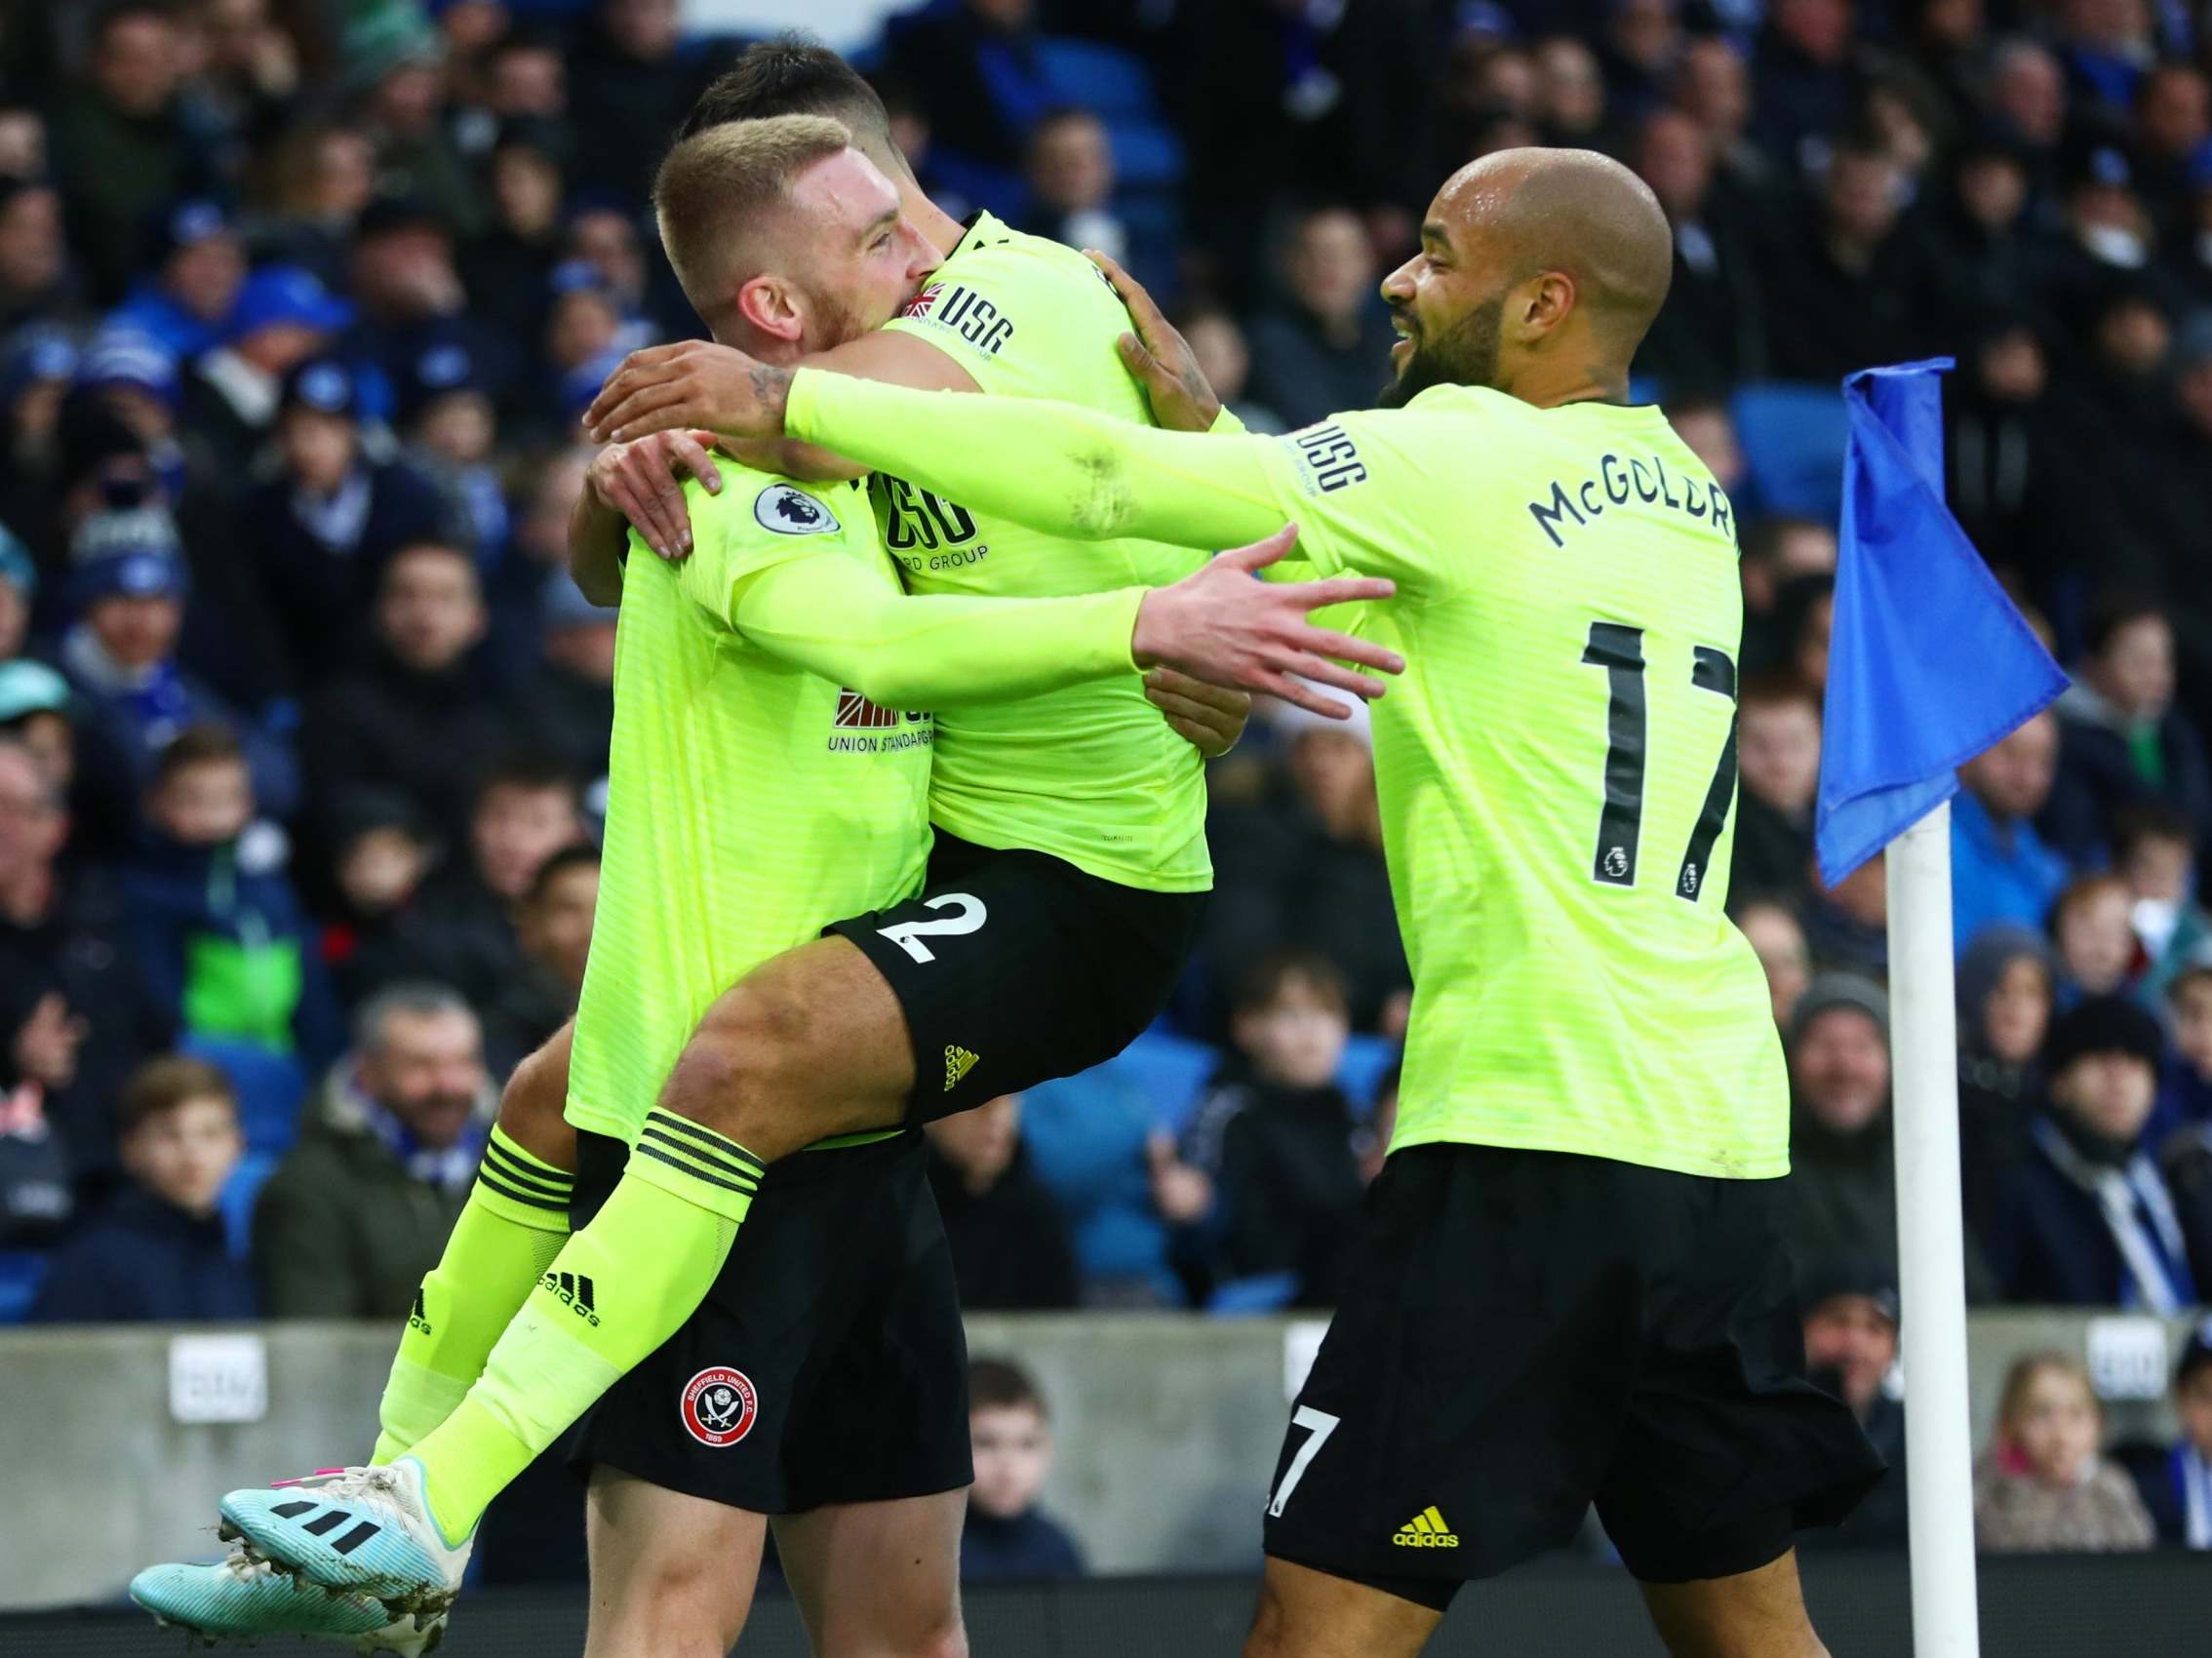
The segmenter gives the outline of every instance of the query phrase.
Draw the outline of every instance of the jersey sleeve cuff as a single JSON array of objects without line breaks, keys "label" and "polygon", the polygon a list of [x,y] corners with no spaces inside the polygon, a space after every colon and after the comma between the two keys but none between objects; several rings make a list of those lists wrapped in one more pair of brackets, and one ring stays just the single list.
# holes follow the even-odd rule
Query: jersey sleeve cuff
[{"label": "jersey sleeve cuff", "polygon": [[1216,417],[1207,430],[1208,435],[1245,435],[1248,428],[1227,404],[1223,403],[1219,408]]}]

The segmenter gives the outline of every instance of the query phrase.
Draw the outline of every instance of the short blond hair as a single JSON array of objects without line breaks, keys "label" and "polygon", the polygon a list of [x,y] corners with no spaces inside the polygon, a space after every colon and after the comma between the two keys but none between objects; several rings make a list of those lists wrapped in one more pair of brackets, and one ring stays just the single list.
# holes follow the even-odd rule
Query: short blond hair
[{"label": "short blond hair", "polygon": [[661,163],[652,194],[664,250],[692,306],[710,322],[732,283],[758,273],[758,233],[788,199],[792,184],[805,170],[851,145],[851,133],[842,123],[819,115],[794,114],[722,123],[677,142]]}]

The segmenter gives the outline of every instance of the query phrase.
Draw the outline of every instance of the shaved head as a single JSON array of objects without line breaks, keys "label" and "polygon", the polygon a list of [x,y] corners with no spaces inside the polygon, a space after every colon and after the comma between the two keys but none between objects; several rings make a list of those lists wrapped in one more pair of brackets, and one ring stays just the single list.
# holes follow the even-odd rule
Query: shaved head
[{"label": "shaved head", "polygon": [[1402,403],[1432,384],[1484,384],[1543,405],[1600,393],[1625,396],[1628,365],[1665,300],[1672,274],[1674,238],[1653,191],[1625,165],[1590,150],[1524,147],[1494,152],[1463,167],[1438,191],[1422,228],[1422,252],[1383,285],[1408,344],[1384,403]]}]

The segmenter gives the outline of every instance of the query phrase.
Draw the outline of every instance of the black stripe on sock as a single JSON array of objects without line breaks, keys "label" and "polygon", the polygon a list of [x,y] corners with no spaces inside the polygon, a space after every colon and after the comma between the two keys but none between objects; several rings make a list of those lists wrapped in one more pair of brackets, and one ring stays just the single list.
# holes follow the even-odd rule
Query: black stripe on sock
[{"label": "black stripe on sock", "polygon": [[341,1555],[348,1555],[378,1533],[380,1527],[375,1523],[364,1520],[331,1545],[336,1552]]},{"label": "black stripe on sock", "polygon": [[649,1139],[656,1141],[671,1153],[734,1180],[744,1182],[748,1191],[758,1184],[759,1170],[722,1160],[698,1150],[649,1123],[640,1132],[640,1144]]},{"label": "black stripe on sock", "polygon": [[505,1153],[494,1143],[487,1143],[482,1165],[495,1166],[500,1173],[516,1184],[542,1189],[549,1195],[564,1196],[573,1189],[573,1175],[543,1171]]},{"label": "black stripe on sock", "polygon": [[301,1529],[313,1535],[322,1536],[345,1523],[350,1517],[343,1510],[334,1508],[313,1520],[304,1522]]},{"label": "black stripe on sock", "polygon": [[519,1169],[546,1180],[562,1183],[573,1183],[575,1174],[535,1157],[509,1138],[488,1137],[486,1149],[488,1153],[495,1153]]},{"label": "black stripe on sock", "polygon": [[649,1113],[648,1123],[687,1136],[748,1165],[757,1173],[765,1171],[765,1164],[734,1141],[714,1132],[688,1119],[670,1113],[654,1110]]},{"label": "black stripe on sock", "polygon": [[706,1173],[652,1146],[645,1144],[642,1140],[633,1150],[635,1154],[649,1157],[661,1162],[701,1182],[749,1197],[755,1195],[755,1187],[743,1185]]},{"label": "black stripe on sock", "polygon": [[477,1182],[493,1193],[517,1203],[554,1212],[566,1213],[570,1205],[568,1201],[533,1195],[505,1184],[489,1169],[480,1167]]}]

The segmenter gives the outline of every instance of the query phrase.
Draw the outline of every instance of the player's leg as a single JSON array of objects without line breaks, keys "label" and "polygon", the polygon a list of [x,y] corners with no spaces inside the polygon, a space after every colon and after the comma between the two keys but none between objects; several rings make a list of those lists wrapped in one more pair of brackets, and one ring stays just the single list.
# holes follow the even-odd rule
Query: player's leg
[{"label": "player's leg", "polygon": [[590,1570],[589,1618],[583,1658],[723,1658],[738,1638],[751,1609],[767,1523],[764,1516],[664,1488],[602,1465],[593,1472],[586,1508]]},{"label": "player's leg", "polygon": [[[1416,1658],[1443,1616],[1441,1608],[1372,1586],[1270,1557],[1266,1561],[1254,1621],[1243,1650],[1245,1658]],[[1410,1584],[1413,1593],[1421,1593],[1422,1585]]]},{"label": "player's leg", "polygon": [[1802,1597],[1794,1548],[1764,1565],[1723,1577],[1670,1584],[1644,1583],[1640,1586],[1653,1622],[1674,1658],[1828,1658],[1828,1651],[1813,1631]]},{"label": "player's leg", "polygon": [[927,1496],[889,1501],[834,1505],[773,1520],[778,1553],[817,1658],[967,1658],[968,1647],[959,1605],[957,1575],[967,1492],[957,1489]]},{"label": "player's leg", "polygon": [[564,1116],[573,1023],[522,1062],[507,1083],[479,1174],[437,1265],[421,1283],[378,1408],[381,1431],[372,1460],[390,1463],[445,1421],[479,1376],[493,1346],[568,1240],[576,1136]]}]

